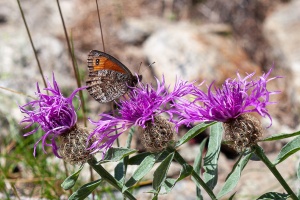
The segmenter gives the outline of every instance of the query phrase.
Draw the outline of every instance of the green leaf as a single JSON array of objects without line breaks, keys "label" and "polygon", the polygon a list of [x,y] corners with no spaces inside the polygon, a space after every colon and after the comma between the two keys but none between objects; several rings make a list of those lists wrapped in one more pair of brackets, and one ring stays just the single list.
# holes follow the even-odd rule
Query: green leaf
[{"label": "green leaf", "polygon": [[75,184],[78,178],[80,173],[83,168],[84,165],[81,165],[78,171],[77,171],[65,179],[63,183],[62,182],[61,186],[64,190],[68,190],[72,188]]},{"label": "green leaf", "polygon": [[[125,178],[127,171],[128,165],[129,155],[128,155],[123,158],[123,159],[115,168],[115,178],[119,181],[123,180],[123,185],[125,182]],[[128,135],[126,142],[126,148],[128,148],[129,149],[131,145],[132,139],[135,129],[134,125],[133,127],[131,127],[129,132]]]},{"label": "green leaf", "polygon": [[[132,157],[128,160],[128,164],[131,165],[140,165],[140,164],[145,158],[146,157],[150,155],[150,154],[154,154],[155,155],[154,153],[144,152],[139,154],[138,154]],[[160,162],[164,160],[169,154],[167,151],[163,151],[162,153],[159,153],[159,155],[157,159],[156,158],[156,162]]]},{"label": "green leaf", "polygon": [[124,165],[123,161],[120,161],[116,166],[114,170],[114,177],[119,181],[121,181],[124,176]]},{"label": "green leaf", "polygon": [[208,138],[205,138],[201,143],[199,146],[199,152],[194,161],[194,165],[193,166],[194,170],[196,173],[200,173],[201,168],[202,164],[203,151],[206,144]]},{"label": "green leaf", "polygon": [[[202,173],[201,172],[202,163],[203,151],[206,144],[207,138],[205,138],[201,143],[199,146],[199,152],[195,159],[193,167],[195,172],[198,174]],[[201,192],[201,188],[196,185],[196,189],[197,199],[203,199]],[[195,180],[192,176],[192,179],[195,183]]]},{"label": "green leaf", "polygon": [[178,179],[170,178],[166,178],[166,180],[162,183],[162,187],[165,188],[166,193],[169,193],[178,181]]},{"label": "green leaf", "polygon": [[220,150],[222,138],[223,129],[221,123],[215,123],[210,129],[210,133],[208,147],[206,155],[204,159],[204,165],[203,167],[205,171],[203,175],[203,179],[207,185],[210,189],[213,189],[217,183],[218,175],[218,165],[217,167]]},{"label": "green leaf", "polygon": [[279,154],[273,163],[275,165],[276,165],[283,161],[291,155],[295,153],[300,150],[300,136],[297,137],[285,145],[281,150]]},{"label": "green leaf", "polygon": [[124,148],[110,148],[105,155],[104,159],[98,162],[98,164],[104,163],[107,162],[115,162],[120,160],[129,155],[137,152],[137,150]]},{"label": "green leaf", "polygon": [[191,139],[193,138],[204,131],[207,128],[212,125],[216,123],[217,122],[213,122],[211,123],[207,123],[209,124],[203,123],[197,125],[191,129],[181,138],[180,139],[176,144],[175,147],[176,148],[187,142]]},{"label": "green leaf", "polygon": [[282,133],[273,135],[262,140],[263,141],[270,141],[279,140],[287,138],[296,136],[300,135],[300,131],[292,133]]},{"label": "green leaf", "polygon": [[231,172],[226,179],[226,180],[223,186],[219,192],[217,196],[218,200],[220,198],[234,189],[234,188],[238,183],[239,180],[241,176],[241,173],[244,168],[250,159],[253,153],[253,150],[251,153],[250,151],[247,155],[243,156],[243,154],[235,164]]},{"label": "green leaf", "polygon": [[168,193],[169,193],[178,181],[179,181],[185,178],[190,175],[191,175],[191,174],[193,170],[193,169],[190,165],[186,164],[184,165],[183,165],[182,169],[181,169],[179,177],[176,179],[170,178],[166,178],[166,180],[162,183],[162,187],[164,187],[164,188],[167,194]]},{"label": "green leaf", "polygon": [[86,184],[81,187],[69,197],[69,200],[81,200],[85,199],[88,195],[92,193],[95,188],[102,182],[102,179],[99,179],[97,180]]},{"label": "green leaf", "polygon": [[142,152],[144,153],[140,153],[131,157],[130,159],[129,157],[128,164],[131,165],[140,165],[140,163],[148,156],[152,154],[149,152]]},{"label": "green leaf", "polygon": [[289,195],[288,194],[284,194],[275,192],[271,192],[267,193],[259,197],[257,200],[285,200],[289,198]]},{"label": "green leaf", "polygon": [[158,191],[161,186],[161,185],[166,178],[167,174],[168,171],[171,163],[174,157],[174,152],[170,154],[161,162],[161,163],[154,173],[153,182],[153,189],[157,191]]},{"label": "green leaf", "polygon": [[143,178],[152,168],[155,163],[156,159],[158,156],[159,155],[151,154],[146,157],[145,158],[141,163],[132,176],[125,184],[122,189],[123,192]]},{"label": "green leaf", "polygon": [[[117,180],[99,164],[98,164],[97,160],[93,157],[92,159],[88,160],[88,164],[102,177],[102,179],[106,181],[116,189],[122,192],[122,186],[123,186],[121,182]],[[135,200],[135,198],[132,194],[127,191],[123,192],[123,195],[127,197],[127,198],[131,200]]]},{"label": "green leaf", "polygon": [[132,137],[135,130],[135,128],[133,125],[130,129],[129,134],[128,132],[128,136],[126,142],[126,148],[128,148],[129,149],[131,145]]}]

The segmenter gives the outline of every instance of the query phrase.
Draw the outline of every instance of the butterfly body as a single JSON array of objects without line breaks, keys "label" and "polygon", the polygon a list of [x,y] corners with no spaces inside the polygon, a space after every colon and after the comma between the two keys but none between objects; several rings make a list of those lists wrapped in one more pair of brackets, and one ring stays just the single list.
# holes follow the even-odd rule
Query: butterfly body
[{"label": "butterfly body", "polygon": [[89,77],[86,82],[88,92],[94,99],[101,103],[104,103],[112,101],[118,98],[123,95],[128,91],[128,87],[132,87],[136,85],[138,81],[138,79],[141,80],[141,76],[133,76],[129,69],[119,61],[115,58],[110,55],[97,50],[93,50],[89,53],[87,62],[88,62]]}]

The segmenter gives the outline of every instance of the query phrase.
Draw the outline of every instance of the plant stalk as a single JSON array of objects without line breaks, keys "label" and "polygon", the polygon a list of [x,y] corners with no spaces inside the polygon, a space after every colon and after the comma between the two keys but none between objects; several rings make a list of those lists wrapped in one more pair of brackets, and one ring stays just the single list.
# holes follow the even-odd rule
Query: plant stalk
[{"label": "plant stalk", "polygon": [[[93,157],[92,159],[88,160],[88,164],[101,176],[103,180],[107,181],[109,183],[115,188],[121,192],[122,192],[122,184],[118,181],[108,172],[99,164],[97,164],[97,160]],[[123,191],[123,195],[127,197],[128,199],[132,200],[136,200],[136,199],[129,191],[125,191],[124,193]]]},{"label": "plant stalk", "polygon": [[[47,87],[46,81],[44,76],[43,71],[40,64],[38,57],[37,52],[32,39],[30,31],[28,27],[24,13],[21,5],[20,0],[17,0],[18,5],[20,10],[21,15],[26,29],[30,42],[32,48],[35,56],[35,58],[37,62],[38,68],[44,84],[45,88]],[[48,90],[46,91],[47,93],[48,95]]]},{"label": "plant stalk", "polygon": [[279,172],[276,168],[276,166],[268,159],[263,150],[260,146],[256,145],[254,147],[256,155],[260,158],[273,174],[283,187],[293,200],[298,200],[298,198],[286,182]]},{"label": "plant stalk", "polygon": [[[194,168],[191,173],[191,176],[196,180],[194,181],[198,183],[198,185],[199,185],[205,190],[212,200],[217,200],[217,199],[213,192],[206,184],[201,178],[194,170]],[[188,165],[184,159],[182,157],[176,150],[175,152],[174,159],[180,164],[183,166],[186,165]]]}]

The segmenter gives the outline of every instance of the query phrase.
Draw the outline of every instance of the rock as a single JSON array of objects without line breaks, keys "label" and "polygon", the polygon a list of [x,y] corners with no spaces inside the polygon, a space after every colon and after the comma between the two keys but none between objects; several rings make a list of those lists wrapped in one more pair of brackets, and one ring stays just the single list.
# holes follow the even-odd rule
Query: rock
[{"label": "rock", "polygon": [[161,23],[165,21],[163,21],[157,18],[151,17],[149,17],[144,19],[130,18],[126,18],[120,27],[119,27],[117,31],[117,35],[119,39],[120,40],[126,43],[136,44],[139,43],[143,42],[152,32],[164,26],[167,23]]},{"label": "rock", "polygon": [[146,41],[144,45],[144,52],[150,63],[155,62],[152,66],[154,72],[158,77],[165,76],[167,84],[174,83],[176,78],[179,77],[185,80],[197,80],[201,82],[206,79],[208,85],[211,80],[223,81],[227,78],[234,77],[237,71],[242,73],[246,72],[250,73],[255,71],[259,74],[261,73],[260,68],[249,61],[245,53],[236,44],[225,26],[216,25],[218,26],[210,25],[198,26],[185,23],[181,23],[160,30],[152,34]]},{"label": "rock", "polygon": [[290,3],[284,4],[279,5],[267,18],[264,24],[263,31],[265,37],[273,49],[272,52],[276,59],[277,65],[279,65],[291,72],[291,78],[288,77],[289,86],[285,88],[288,92],[288,97],[291,102],[296,101],[299,106],[300,100],[300,79],[297,77],[300,73],[300,48],[299,46],[300,40],[299,36],[300,32],[300,1],[291,1]]}]

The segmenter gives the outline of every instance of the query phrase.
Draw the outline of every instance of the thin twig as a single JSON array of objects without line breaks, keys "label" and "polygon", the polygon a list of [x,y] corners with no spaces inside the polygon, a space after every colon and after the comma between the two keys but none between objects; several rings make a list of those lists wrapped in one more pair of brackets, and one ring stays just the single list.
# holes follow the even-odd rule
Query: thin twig
[{"label": "thin twig", "polygon": [[[66,174],[67,177],[69,177],[69,174],[66,162],[65,161],[64,159],[63,162],[63,163]],[[69,193],[71,196],[73,192],[72,189],[73,188],[69,189]]]},{"label": "thin twig", "polygon": [[98,4],[98,0],[96,0],[97,10],[98,16],[99,26],[101,34],[102,44],[103,48],[103,52],[105,52],[105,48],[104,39],[102,28],[101,23],[100,13]]},{"label": "thin twig", "polygon": [[[18,5],[21,13],[24,24],[26,28],[27,33],[30,40],[31,45],[34,52],[35,58],[36,59],[40,74],[41,74],[45,88],[47,87],[47,86],[43,72],[37,55],[37,52],[33,43],[29,28],[28,27],[23,11],[21,4],[19,0],[17,0]],[[48,95],[48,90],[47,93]]]},{"label": "thin twig", "polygon": [[[73,69],[74,73],[78,88],[82,87],[81,86],[80,78],[78,70],[76,67],[75,55],[73,51],[72,50],[69,39],[66,27],[62,13],[60,5],[59,0],[57,0],[57,4],[59,11],[63,27],[65,36],[67,43],[68,48],[70,57],[71,57]],[[85,104],[82,91],[79,91],[79,97],[81,102],[81,106],[83,115],[84,126],[87,127],[87,122],[85,112]],[[68,173],[67,168],[65,168],[66,172],[67,173]]]},{"label": "thin twig", "polygon": [[[68,47],[70,57],[71,57],[73,69],[75,76],[75,80],[76,78],[78,88],[82,87],[81,86],[79,73],[76,69],[75,57],[72,56],[72,51],[68,35],[66,28],[66,27],[62,13],[60,5],[59,0],[57,0],[57,4],[59,11],[63,26],[64,32]],[[85,111],[85,105],[82,91],[79,91],[79,97],[82,103],[82,108],[85,128],[87,125]]]},{"label": "thin twig", "polygon": [[[74,60],[75,64],[75,68],[76,78],[78,86],[79,89],[81,86],[81,82],[79,74],[78,66],[76,60],[75,55],[73,42],[71,42],[72,46],[72,59]],[[84,101],[82,90],[80,90],[79,93],[82,109],[83,115],[84,126],[87,127],[87,121],[86,112],[85,99]],[[73,41],[72,37],[72,33],[71,36],[71,41]]]},{"label": "thin twig", "polygon": [[[96,2],[97,11],[98,15],[99,26],[101,35],[103,50],[104,53],[105,51],[104,39],[103,32],[101,24],[101,21],[100,12],[98,4],[98,0],[95,0]],[[113,115],[114,116],[115,116],[114,101],[111,102],[111,107]],[[117,137],[117,145],[119,148],[120,144],[119,139]],[[117,130],[116,129],[115,134],[117,134]]]},{"label": "thin twig", "polygon": [[28,97],[33,99],[36,100],[36,98],[32,96],[26,94],[13,90],[9,88],[7,88],[0,86],[0,90],[1,89],[14,93]]}]

